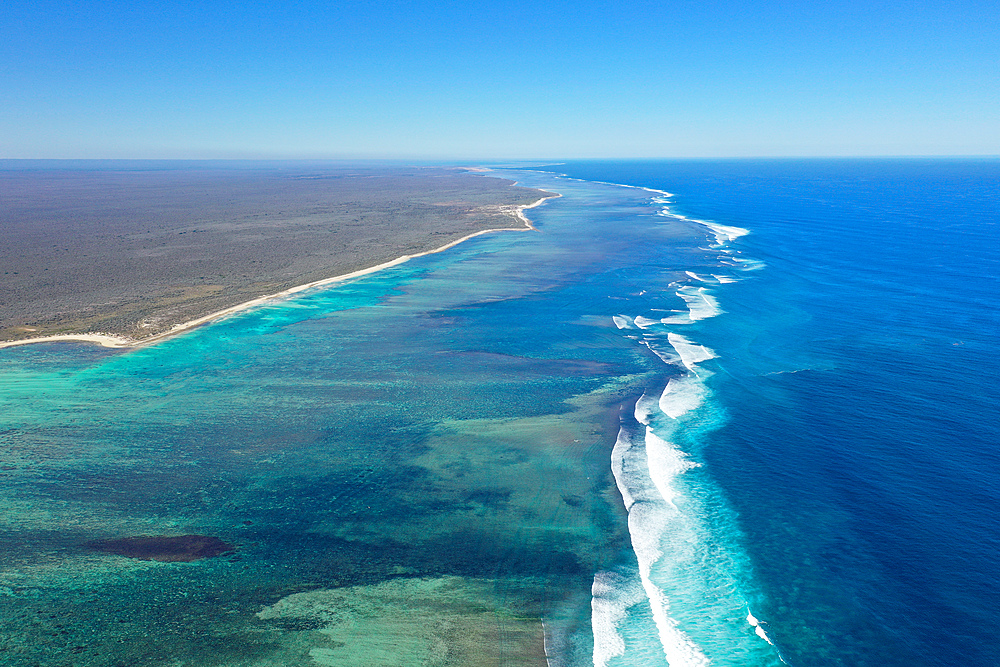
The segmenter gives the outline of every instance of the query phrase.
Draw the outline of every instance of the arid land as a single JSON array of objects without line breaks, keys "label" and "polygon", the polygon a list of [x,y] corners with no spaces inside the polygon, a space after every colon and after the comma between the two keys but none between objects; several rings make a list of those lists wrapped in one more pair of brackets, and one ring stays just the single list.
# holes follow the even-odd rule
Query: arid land
[{"label": "arid land", "polygon": [[261,167],[162,165],[152,168],[0,169],[0,342],[70,334],[103,334],[139,341],[162,335],[182,324],[265,296],[431,250],[485,229],[524,229],[520,209],[552,194],[513,185],[511,181],[442,168],[363,167],[290,165]]}]

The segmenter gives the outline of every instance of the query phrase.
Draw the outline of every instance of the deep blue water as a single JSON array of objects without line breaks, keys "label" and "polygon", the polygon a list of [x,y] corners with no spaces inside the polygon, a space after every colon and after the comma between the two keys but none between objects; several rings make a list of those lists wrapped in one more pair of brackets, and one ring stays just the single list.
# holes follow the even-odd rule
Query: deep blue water
[{"label": "deep blue water", "polygon": [[[249,667],[379,664],[545,664],[556,666],[994,665],[1000,648],[999,392],[1000,272],[1000,162],[987,160],[579,162],[499,173],[564,195],[528,212],[539,231],[491,234],[381,272],[245,312],[148,348],[119,353],[70,343],[0,349],[0,665],[107,666],[128,664]],[[208,534],[236,545],[234,554],[187,563],[139,561],[94,549],[95,539]]]},{"label": "deep blue water", "polygon": [[706,437],[704,454],[713,476],[738,514],[745,545],[765,597],[761,616],[769,620],[768,633],[795,665],[992,665],[1000,652],[1000,372],[1000,162],[993,160],[902,160],[702,161],[567,164],[554,168],[575,177],[665,189],[675,194],[672,212],[751,230],[734,245],[767,265],[747,280],[724,286],[717,297],[726,313],[709,321],[699,338],[719,354],[714,397],[726,412],[726,423]]}]

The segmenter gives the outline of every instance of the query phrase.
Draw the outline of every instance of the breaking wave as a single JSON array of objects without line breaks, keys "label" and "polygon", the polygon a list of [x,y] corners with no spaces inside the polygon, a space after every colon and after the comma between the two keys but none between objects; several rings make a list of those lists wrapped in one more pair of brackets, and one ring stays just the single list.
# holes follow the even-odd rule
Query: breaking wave
[{"label": "breaking wave", "polygon": [[[671,667],[701,667],[720,660],[720,664],[748,664],[743,658],[754,657],[753,664],[779,664],[771,640],[741,594],[739,557],[719,555],[727,550],[713,532],[717,521],[703,505],[704,482],[689,478],[698,465],[677,443],[697,440],[696,432],[712,428],[715,410],[707,381],[713,373],[700,365],[717,357],[714,350],[670,329],[675,325],[691,325],[724,313],[709,287],[738,281],[726,274],[685,272],[688,278],[701,284],[681,285],[675,292],[688,309],[662,318],[617,314],[611,319],[631,339],[646,346],[675,373],[661,388],[638,397],[631,414],[625,414],[611,456],[611,470],[626,510],[635,566],[600,572],[594,578],[592,603],[595,667],[654,664],[664,658]],[[709,229],[719,246],[747,234],[747,230],[694,220]],[[727,253],[723,262],[741,270],[752,270],[764,264]],[[657,205],[670,202],[665,192],[653,200]],[[653,639],[662,658],[650,659]],[[686,220],[664,208],[660,215]],[[672,610],[672,596],[682,596]],[[745,617],[746,624],[732,622]]]}]

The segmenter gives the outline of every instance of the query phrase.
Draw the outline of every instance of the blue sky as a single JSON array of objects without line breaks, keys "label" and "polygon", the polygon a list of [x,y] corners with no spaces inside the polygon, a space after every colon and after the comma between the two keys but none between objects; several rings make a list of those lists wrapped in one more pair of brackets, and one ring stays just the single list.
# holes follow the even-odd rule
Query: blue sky
[{"label": "blue sky", "polygon": [[0,14],[0,158],[339,158],[468,159],[513,158],[1000,154],[1000,2],[715,2],[433,2],[425,4],[344,0],[336,2],[101,2],[4,0]]}]

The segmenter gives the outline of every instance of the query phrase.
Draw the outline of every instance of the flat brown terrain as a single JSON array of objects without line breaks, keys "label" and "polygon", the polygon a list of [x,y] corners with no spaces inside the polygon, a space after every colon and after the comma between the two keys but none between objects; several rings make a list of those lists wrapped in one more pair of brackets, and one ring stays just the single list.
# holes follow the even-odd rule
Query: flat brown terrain
[{"label": "flat brown terrain", "polygon": [[0,342],[69,333],[106,333],[140,340],[169,330],[173,325],[299,285],[373,266],[400,256],[430,250],[483,229],[524,227],[516,209],[549,194],[512,185],[511,181],[442,168],[324,167],[291,164],[265,167],[192,167],[116,170],[0,169]]}]

